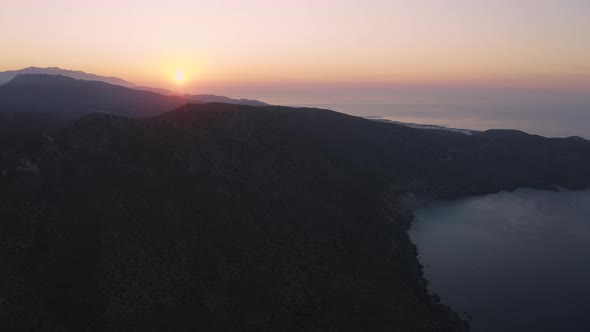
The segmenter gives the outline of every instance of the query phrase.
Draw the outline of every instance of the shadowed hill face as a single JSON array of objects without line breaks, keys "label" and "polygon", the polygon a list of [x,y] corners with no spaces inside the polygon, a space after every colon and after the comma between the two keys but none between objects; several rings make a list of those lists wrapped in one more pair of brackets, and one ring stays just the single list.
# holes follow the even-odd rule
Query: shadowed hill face
[{"label": "shadowed hill face", "polygon": [[357,118],[325,110],[276,107],[254,107],[214,103],[186,106],[152,118],[136,119],[100,114],[87,116],[53,135],[54,141],[43,144],[30,158],[39,171],[15,175],[12,184],[0,191],[0,241],[3,249],[0,263],[3,304],[0,308],[0,320],[6,329],[47,328],[78,330],[87,326],[121,330],[158,329],[289,331],[464,331],[465,325],[427,294],[414,249],[405,232],[412,216],[396,202],[399,195],[408,191],[437,197],[512,188],[524,185],[537,187],[590,185],[590,142],[486,132],[472,136],[443,131],[416,129]]},{"label": "shadowed hill face", "polygon": [[[185,93],[184,98],[193,103],[210,103],[212,102],[254,106],[270,106],[270,105],[261,101],[248,99],[238,99],[230,98],[225,96],[221,96],[209,94],[198,94],[194,95],[186,94]],[[133,89],[148,91],[151,91],[159,94],[166,95],[174,95],[179,96],[183,94],[169,90],[160,88],[146,87],[142,86],[138,86]]]},{"label": "shadowed hill face", "polygon": [[0,112],[15,111],[58,113],[68,113],[87,114],[97,112],[109,113],[132,116],[147,116],[163,112],[180,106],[186,102],[180,97],[160,95],[152,92],[135,90],[102,82],[78,80],[63,76],[55,75],[32,74],[30,75],[20,75],[0,87]]},{"label": "shadowed hill face", "polygon": [[50,140],[50,135],[69,124],[73,123],[75,118],[67,114],[57,114],[33,112],[0,112],[0,188],[3,187],[10,178],[19,164],[19,160],[31,157],[40,146]]},{"label": "shadowed hill face", "polygon": [[60,75],[76,79],[94,81],[101,81],[106,83],[129,87],[134,87],[134,84],[116,77],[108,77],[77,71],[69,70],[53,67],[44,68],[36,67],[30,67],[17,70],[0,72],[0,85],[10,81],[19,75],[28,74]]},{"label": "shadowed hill face", "polygon": [[255,106],[271,106],[268,104],[257,100],[245,99],[235,99],[223,96],[214,95],[208,94],[200,94],[196,95],[185,95],[186,98],[192,101],[198,101],[206,103],[210,103],[214,102],[221,103],[226,103],[242,105]]},{"label": "shadowed hill face", "polygon": [[267,106],[267,104],[256,100],[240,99],[234,99],[222,96],[208,95],[193,95],[179,96],[165,90],[140,87],[129,88],[98,81],[79,80],[60,75],[32,74],[23,74],[15,76],[10,82],[0,86],[0,112],[34,112],[55,113],[81,116],[92,113],[107,113],[137,117],[143,117],[162,113],[178,107],[189,101],[192,103],[223,102],[234,104],[258,106]]},{"label": "shadowed hill face", "polygon": [[[392,185],[398,187],[399,192],[410,191],[430,193],[437,195],[449,196],[466,193],[491,192],[523,186],[542,188],[553,188],[557,186],[572,188],[581,188],[590,184],[590,175],[582,169],[590,165],[590,141],[578,138],[558,138],[552,139],[510,130],[491,130],[470,136],[442,130],[422,130],[394,124],[380,123],[325,110],[281,107],[264,107],[260,108],[212,103],[208,104],[187,106],[154,118],[174,124],[184,130],[201,130],[208,122],[227,129],[226,135],[238,135],[241,128],[259,129],[247,135],[276,135],[277,141],[294,140],[293,146],[308,144],[307,148],[320,149],[324,156],[337,160],[340,164],[344,161],[357,172],[369,177],[375,174],[383,174],[389,177]],[[185,127],[195,123],[199,124],[195,128]]]}]

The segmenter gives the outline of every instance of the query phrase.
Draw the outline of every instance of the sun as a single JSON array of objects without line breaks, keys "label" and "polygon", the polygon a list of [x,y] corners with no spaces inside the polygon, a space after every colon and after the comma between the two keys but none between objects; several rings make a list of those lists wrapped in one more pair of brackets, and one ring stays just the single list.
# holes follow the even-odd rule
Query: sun
[{"label": "sun", "polygon": [[184,72],[182,71],[177,71],[174,77],[177,84],[183,84],[186,80],[186,76]]}]

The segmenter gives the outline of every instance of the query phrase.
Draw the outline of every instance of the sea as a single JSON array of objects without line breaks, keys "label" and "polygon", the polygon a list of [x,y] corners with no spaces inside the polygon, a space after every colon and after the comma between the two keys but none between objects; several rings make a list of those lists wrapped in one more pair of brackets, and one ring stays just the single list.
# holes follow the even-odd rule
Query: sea
[{"label": "sea", "polygon": [[417,246],[419,255],[431,291],[439,295],[442,301],[466,318],[470,318],[473,332],[571,331],[590,331],[590,191],[546,191],[526,189],[519,189],[513,192],[502,192],[495,194],[437,201],[415,211],[416,218],[410,231],[411,238]]},{"label": "sea", "polygon": [[459,93],[408,95],[401,94],[387,98],[380,98],[376,100],[363,100],[359,97],[358,102],[351,102],[351,98],[334,98],[330,103],[321,101],[302,103],[290,102],[291,106],[324,108],[356,116],[379,118],[403,122],[482,131],[490,129],[515,129],[548,137],[564,137],[577,136],[590,139],[590,91],[586,93],[575,93],[548,91],[530,91],[526,92],[509,90],[495,91],[484,90],[486,92]]}]

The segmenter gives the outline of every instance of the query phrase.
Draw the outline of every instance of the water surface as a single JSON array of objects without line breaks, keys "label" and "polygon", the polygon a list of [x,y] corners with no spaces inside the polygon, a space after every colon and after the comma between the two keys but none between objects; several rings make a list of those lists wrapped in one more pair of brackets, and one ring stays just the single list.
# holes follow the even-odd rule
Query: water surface
[{"label": "water surface", "polygon": [[415,212],[417,218],[409,234],[418,247],[419,257],[432,290],[440,295],[442,300],[458,312],[468,312],[473,320],[473,331],[590,331],[590,190],[574,192],[555,192],[521,189],[514,192],[504,192],[491,195],[465,198],[449,201],[438,201]]}]

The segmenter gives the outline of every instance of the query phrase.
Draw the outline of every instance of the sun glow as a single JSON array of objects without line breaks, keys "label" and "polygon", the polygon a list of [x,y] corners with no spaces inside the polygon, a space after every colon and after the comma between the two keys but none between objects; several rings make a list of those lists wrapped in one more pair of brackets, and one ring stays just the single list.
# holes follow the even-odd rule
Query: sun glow
[{"label": "sun glow", "polygon": [[186,77],[185,73],[181,71],[177,71],[175,74],[174,78],[177,84],[182,84],[186,81]]}]

